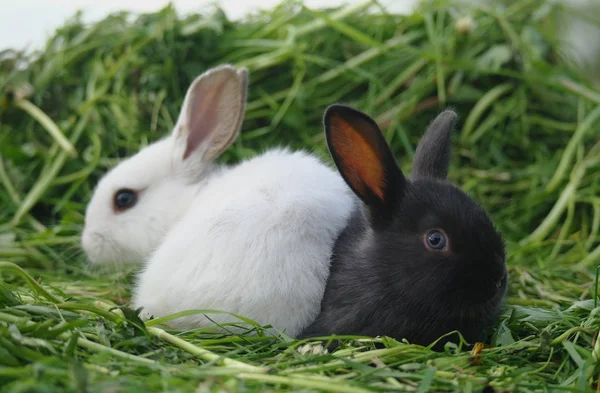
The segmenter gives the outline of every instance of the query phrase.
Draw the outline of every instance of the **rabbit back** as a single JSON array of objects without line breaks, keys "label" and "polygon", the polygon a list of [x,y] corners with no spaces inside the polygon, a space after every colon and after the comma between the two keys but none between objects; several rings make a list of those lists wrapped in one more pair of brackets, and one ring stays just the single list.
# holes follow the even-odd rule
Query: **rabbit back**
[{"label": "rabbit back", "polygon": [[[290,335],[295,335],[316,317],[329,273],[329,259],[334,241],[345,226],[355,200],[346,185],[333,169],[326,166],[313,156],[302,152],[290,152],[284,149],[275,149],[228,170],[210,179],[198,193],[189,211],[172,230],[151,257],[140,276],[134,299],[135,307],[143,307],[146,314],[162,316],[179,311],[198,309],[214,309],[242,315],[263,324],[270,324]],[[175,320],[172,325],[181,328],[212,325],[211,321],[200,314]],[[214,322],[233,321],[231,316],[214,314],[209,316]]]}]

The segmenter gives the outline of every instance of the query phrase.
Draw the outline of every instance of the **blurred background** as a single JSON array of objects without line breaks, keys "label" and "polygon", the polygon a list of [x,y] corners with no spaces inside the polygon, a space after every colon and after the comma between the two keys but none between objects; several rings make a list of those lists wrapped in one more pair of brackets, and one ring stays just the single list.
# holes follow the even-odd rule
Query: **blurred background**
[{"label": "blurred background", "polygon": [[[4,0],[0,11],[0,51],[8,48],[33,50],[42,49],[44,44],[56,29],[63,25],[66,20],[81,11],[83,21],[90,23],[101,20],[111,13],[122,11],[137,13],[156,12],[170,3],[181,15],[200,12],[207,8],[219,6],[231,20],[239,20],[254,12],[271,9],[278,4],[280,0],[106,0],[102,1],[90,0],[21,0],[15,3]],[[600,84],[600,73],[596,72],[600,67],[600,32],[596,22],[600,21],[600,0],[555,0],[554,3],[564,3],[570,10],[564,14],[564,48],[566,56],[584,70],[595,84]],[[380,0],[379,4],[390,12],[406,14],[411,12],[420,0]],[[305,0],[305,5],[311,8],[337,7],[342,5],[358,3],[362,0]],[[495,0],[462,0],[467,3],[488,3],[493,4]]]},{"label": "blurred background", "polygon": [[[78,11],[83,11],[82,19],[88,23],[104,19],[108,14],[120,11],[143,12],[155,12],[169,4],[168,0],[24,0],[16,2],[2,1],[0,16],[0,50],[8,48],[19,49],[40,49],[53,32]],[[567,4],[571,10],[565,14],[564,37],[564,49],[570,58],[583,68],[595,83],[600,83],[600,77],[596,71],[600,66],[600,32],[594,22],[600,21],[600,0],[555,0],[555,2]],[[280,0],[174,0],[169,1],[180,14],[200,12],[205,8],[217,5],[224,11],[229,19],[238,20],[253,12],[272,8],[278,4]],[[410,13],[420,0],[380,0],[379,3],[389,11],[396,13]],[[341,5],[357,3],[362,0],[305,0],[305,5],[311,8],[336,7]],[[494,0],[463,0],[470,3],[494,3]]]},{"label": "blurred background", "polygon": [[[0,48],[22,48],[26,46],[37,48],[44,44],[47,37],[68,18],[79,10],[83,11],[83,19],[89,23],[105,18],[109,13],[121,11],[142,12],[156,12],[168,4],[169,0],[108,0],[104,1],[88,0],[25,0],[10,3],[3,0],[0,15]],[[203,11],[203,9],[217,5],[224,10],[228,18],[237,20],[254,11],[271,9],[278,4],[280,0],[174,0],[170,2],[179,13],[184,14]],[[419,0],[384,0],[380,2],[389,10],[405,13],[410,11]],[[361,0],[308,0],[303,3],[311,8],[329,7],[355,3]]]}]

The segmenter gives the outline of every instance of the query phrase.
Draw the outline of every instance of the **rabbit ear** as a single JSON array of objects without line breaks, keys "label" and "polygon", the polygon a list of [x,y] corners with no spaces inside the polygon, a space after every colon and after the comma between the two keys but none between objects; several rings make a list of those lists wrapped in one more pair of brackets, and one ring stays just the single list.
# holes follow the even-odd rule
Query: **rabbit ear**
[{"label": "rabbit ear", "polygon": [[236,69],[229,65],[223,65],[207,71],[194,80],[188,90],[174,131],[174,135],[178,145],[178,154],[182,154],[178,159],[187,160],[194,155],[194,161],[199,160],[203,162],[213,160],[231,145],[239,133],[242,123],[245,110],[248,80],[248,72],[246,68]]},{"label": "rabbit ear", "polygon": [[333,159],[339,171],[346,182],[354,192],[369,208],[374,219],[384,219],[391,217],[391,211],[398,200],[405,187],[406,181],[383,135],[374,120],[365,114],[347,106],[335,104],[328,107],[325,112],[324,123],[327,143]]},{"label": "rabbit ear", "polygon": [[411,178],[415,179],[422,178],[429,178],[446,179],[449,165],[450,157],[451,133],[455,125],[457,119],[457,115],[454,111],[446,110],[438,115],[429,126],[425,134],[419,143],[415,153],[413,165],[411,173]]}]

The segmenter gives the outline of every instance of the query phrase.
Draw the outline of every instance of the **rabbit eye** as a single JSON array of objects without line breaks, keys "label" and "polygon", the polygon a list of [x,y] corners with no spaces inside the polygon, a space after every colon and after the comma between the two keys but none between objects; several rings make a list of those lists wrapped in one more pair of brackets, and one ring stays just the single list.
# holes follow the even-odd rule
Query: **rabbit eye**
[{"label": "rabbit eye", "polygon": [[435,251],[442,251],[446,249],[447,243],[447,239],[444,233],[438,230],[432,230],[425,235],[425,244],[428,249]]},{"label": "rabbit eye", "polygon": [[115,210],[121,211],[128,209],[132,207],[136,204],[137,200],[137,194],[135,191],[128,189],[120,189],[115,193],[113,202]]}]

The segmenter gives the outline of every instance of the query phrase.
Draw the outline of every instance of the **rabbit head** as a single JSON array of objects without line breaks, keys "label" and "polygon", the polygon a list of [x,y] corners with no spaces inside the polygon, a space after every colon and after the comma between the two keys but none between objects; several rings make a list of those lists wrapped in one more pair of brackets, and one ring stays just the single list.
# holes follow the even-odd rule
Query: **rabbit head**
[{"label": "rabbit head", "polygon": [[165,235],[188,207],[194,195],[203,182],[210,181],[210,176],[215,173],[213,162],[236,138],[239,133],[244,115],[248,80],[248,71],[244,68],[238,70],[228,65],[223,65],[207,71],[193,81],[187,92],[176,124],[170,135],[144,148],[109,171],[98,183],[86,210],[85,223],[82,235],[82,247],[91,263],[141,263],[158,246]]}]

